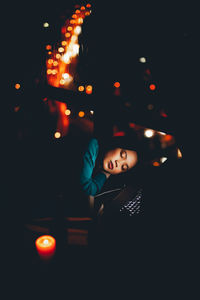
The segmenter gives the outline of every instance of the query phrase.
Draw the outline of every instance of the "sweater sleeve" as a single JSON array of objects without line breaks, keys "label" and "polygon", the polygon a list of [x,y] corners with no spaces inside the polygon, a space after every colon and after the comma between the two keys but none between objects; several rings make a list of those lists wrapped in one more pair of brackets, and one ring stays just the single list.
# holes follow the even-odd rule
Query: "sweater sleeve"
[{"label": "sweater sleeve", "polygon": [[95,166],[95,162],[97,157],[99,148],[97,140],[93,138],[89,143],[88,148],[85,152],[83,156],[83,165],[80,176],[80,183],[82,187],[84,192],[88,195],[90,195],[94,196],[98,193],[99,193],[103,186],[106,180],[106,176],[104,173],[100,172],[95,175],[97,176],[92,177],[93,170]]}]

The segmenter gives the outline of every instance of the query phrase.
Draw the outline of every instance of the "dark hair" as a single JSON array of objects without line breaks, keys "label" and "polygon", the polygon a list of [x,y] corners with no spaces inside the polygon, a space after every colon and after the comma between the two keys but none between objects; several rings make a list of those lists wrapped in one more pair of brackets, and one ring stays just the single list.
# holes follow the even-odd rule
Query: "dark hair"
[{"label": "dark hair", "polygon": [[117,149],[115,148],[120,148],[135,151],[137,152],[138,160],[137,164],[127,172],[123,173],[130,173],[134,168],[134,171],[140,167],[142,165],[143,161],[143,151],[141,143],[136,133],[134,131],[133,133],[123,136],[113,136],[104,140],[98,139],[99,147],[99,153],[96,161],[97,165],[101,167],[103,159],[106,153],[110,150]]}]

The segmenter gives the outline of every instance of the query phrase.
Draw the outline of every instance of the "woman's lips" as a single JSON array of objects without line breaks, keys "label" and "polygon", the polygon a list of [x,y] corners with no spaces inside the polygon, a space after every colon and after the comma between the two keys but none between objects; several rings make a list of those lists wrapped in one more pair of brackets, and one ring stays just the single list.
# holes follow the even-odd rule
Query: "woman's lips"
[{"label": "woman's lips", "polygon": [[113,165],[112,161],[109,161],[108,166],[108,168],[112,170],[113,169]]}]

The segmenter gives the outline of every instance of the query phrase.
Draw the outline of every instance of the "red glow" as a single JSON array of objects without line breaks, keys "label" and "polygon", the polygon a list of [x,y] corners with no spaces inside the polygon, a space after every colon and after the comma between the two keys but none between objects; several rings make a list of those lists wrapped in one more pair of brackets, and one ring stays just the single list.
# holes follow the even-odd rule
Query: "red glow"
[{"label": "red glow", "polygon": [[149,69],[146,69],[145,72],[145,74],[150,75],[151,75],[151,73]]},{"label": "red glow", "polygon": [[160,113],[161,116],[166,118],[167,117],[169,116],[163,111],[165,110],[161,110]]},{"label": "red glow", "polygon": [[149,89],[153,91],[154,90],[156,89],[156,85],[154,84],[150,84],[149,87]]},{"label": "red glow", "polygon": [[113,136],[125,136],[125,132],[124,131],[121,131],[114,133]]},{"label": "red glow", "polygon": [[135,128],[135,124],[133,123],[129,123],[129,127],[131,128]]},{"label": "red glow", "polygon": [[173,136],[168,134],[167,134],[162,138],[166,141],[171,141],[173,138]]},{"label": "red glow", "polygon": [[53,254],[54,255],[56,248],[56,241],[52,236],[48,235],[43,235],[36,239],[35,243],[37,251],[40,257],[45,260],[52,258]]},{"label": "red glow", "polygon": [[66,33],[66,27],[63,26],[61,29],[61,33],[64,34]]},{"label": "red glow", "polygon": [[114,95],[116,96],[120,96],[121,92],[120,91],[120,82],[115,82],[114,85],[115,89],[114,90]]},{"label": "red glow", "polygon": [[51,45],[47,44],[49,45],[46,45],[46,50],[51,50],[52,46],[51,48]]}]

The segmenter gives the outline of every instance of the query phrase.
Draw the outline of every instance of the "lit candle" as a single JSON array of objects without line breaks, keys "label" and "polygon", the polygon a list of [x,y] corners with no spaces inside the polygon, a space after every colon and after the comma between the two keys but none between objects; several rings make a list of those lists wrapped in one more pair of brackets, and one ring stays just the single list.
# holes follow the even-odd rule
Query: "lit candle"
[{"label": "lit candle", "polygon": [[39,255],[42,259],[47,260],[53,257],[54,254],[56,249],[56,241],[52,236],[48,235],[43,235],[36,239],[35,243],[37,251]]}]

